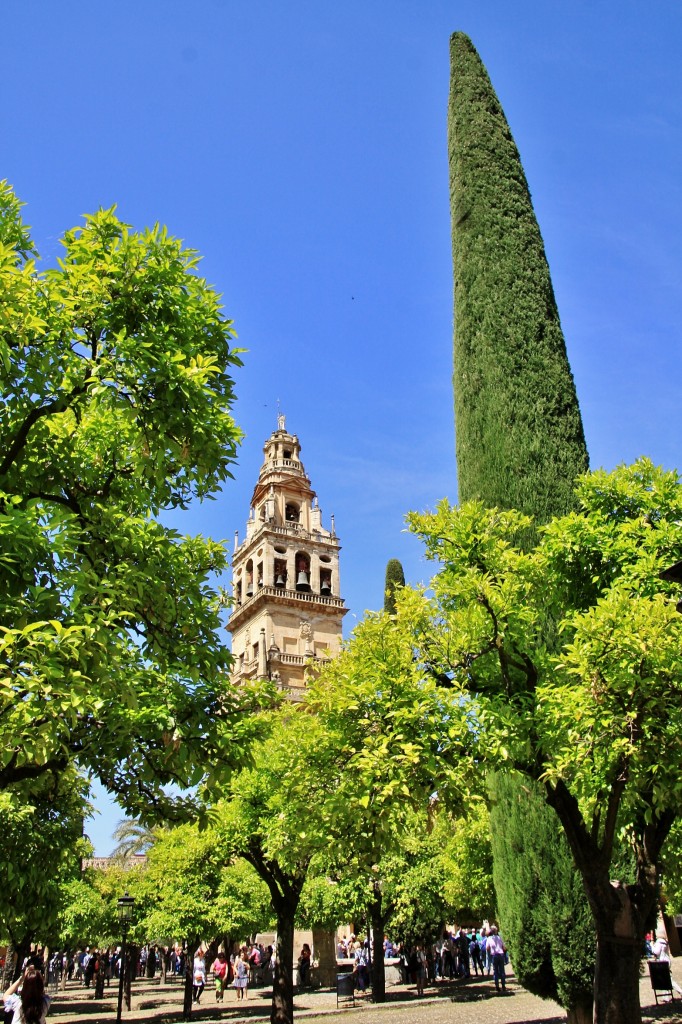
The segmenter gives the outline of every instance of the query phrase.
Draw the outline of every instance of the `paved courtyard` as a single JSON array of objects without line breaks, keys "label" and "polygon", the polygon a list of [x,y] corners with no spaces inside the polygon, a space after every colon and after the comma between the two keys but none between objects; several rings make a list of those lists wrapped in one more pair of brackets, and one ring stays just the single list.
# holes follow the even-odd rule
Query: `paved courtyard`
[{"label": "paved courtyard", "polygon": [[[331,1017],[339,1018],[345,1024],[565,1024],[565,1014],[556,1004],[538,999],[523,990],[510,975],[507,995],[497,996],[491,978],[456,981],[428,987],[423,998],[419,1000],[412,986],[394,985],[387,990],[388,1003],[377,1007],[367,998],[356,1001],[356,1008],[337,1009],[335,992],[321,991],[302,994],[295,999],[296,1018],[310,1024],[328,1024]],[[94,1002],[92,992],[70,982],[67,990],[55,996],[49,1019],[58,1024],[115,1024],[117,991],[113,986],[107,990],[105,1000]],[[168,1024],[181,1020],[182,992],[179,984],[160,985],[158,980],[135,982],[131,1013],[124,1010],[123,1021]],[[216,1005],[213,989],[208,985],[199,1006],[193,1008],[192,1019],[203,1024],[215,1024],[219,1022],[260,1021],[269,1019],[270,992],[266,989],[251,989],[246,1002],[238,1004],[232,989],[226,993],[224,1003]],[[682,1024],[682,999],[670,1006],[656,1006],[647,976],[640,982],[644,1024]],[[682,964],[675,963],[672,971],[679,983],[682,979]]]}]

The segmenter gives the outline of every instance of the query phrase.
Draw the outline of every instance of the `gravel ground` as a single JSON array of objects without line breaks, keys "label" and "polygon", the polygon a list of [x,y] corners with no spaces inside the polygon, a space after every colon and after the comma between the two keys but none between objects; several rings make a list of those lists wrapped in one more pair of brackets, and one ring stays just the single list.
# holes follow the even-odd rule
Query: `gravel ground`
[{"label": "gravel ground", "polygon": [[[300,994],[295,1001],[296,1018],[310,1024],[330,1024],[330,1018],[340,1018],[343,1024],[565,1024],[565,1014],[558,1005],[534,997],[521,988],[510,976],[507,995],[497,995],[491,978],[464,982],[458,981],[427,987],[425,996],[419,1000],[413,987],[394,985],[387,991],[387,1004],[379,1006],[372,1004],[368,997],[357,1001],[354,1009],[349,1006],[337,1011],[335,992],[321,991]],[[115,1024],[117,989],[109,988],[103,1001],[94,1002],[91,992],[71,982],[66,991],[55,996],[48,1019],[58,1024]],[[152,1022],[156,1024],[173,1024],[181,1020],[182,992],[179,984],[162,986],[158,980],[135,982],[132,1011],[123,1010],[123,1022]],[[270,993],[264,989],[250,989],[246,1002],[237,1003],[233,991],[227,991],[223,1004],[215,1004],[213,989],[208,985],[199,1006],[193,1007],[192,1018],[199,1024],[215,1024],[219,1022],[260,1021],[269,1019]],[[644,1024],[682,1024],[682,1000],[678,999],[673,1006],[656,1003],[647,977],[642,979],[640,993]],[[679,982],[682,975],[682,965],[674,964],[673,972]]]}]

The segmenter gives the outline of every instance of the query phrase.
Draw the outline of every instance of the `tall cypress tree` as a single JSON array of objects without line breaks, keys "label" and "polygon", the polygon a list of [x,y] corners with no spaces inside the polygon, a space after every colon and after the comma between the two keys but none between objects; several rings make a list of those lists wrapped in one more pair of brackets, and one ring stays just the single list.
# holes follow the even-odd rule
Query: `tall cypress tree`
[{"label": "tall cypress tree", "polygon": [[[459,501],[479,499],[489,506],[520,509],[541,523],[574,507],[574,478],[588,469],[588,457],[580,413],[543,244],[519,154],[501,106],[477,52],[467,36],[456,32],[451,39],[451,79],[448,131],[453,256],[455,280],[454,383]],[[538,995],[559,997],[573,1021],[591,1019],[590,957],[594,948],[594,934],[584,895],[562,831],[540,794],[516,779],[491,778],[495,824],[493,846],[501,922],[509,936],[513,961],[519,980]],[[535,871],[528,858],[537,855],[537,848],[524,853],[511,837],[530,835],[553,839],[542,846],[543,871]],[[587,956],[574,957],[560,937],[566,933],[566,917],[574,923],[573,940]],[[520,540],[529,545],[535,541],[534,530]],[[504,836],[505,822],[510,824],[510,836]]]},{"label": "tall cypress tree", "polygon": [[388,561],[386,569],[384,593],[384,611],[390,614],[395,614],[396,610],[396,601],[395,594],[396,588],[405,587],[405,578],[403,568],[401,562],[397,559],[393,558]]},{"label": "tall cypress tree", "polygon": [[454,383],[459,500],[481,499],[486,505],[520,509],[543,522],[572,508],[574,478],[589,467],[580,413],[543,244],[519,155],[501,106],[477,52],[466,35],[456,32],[451,39],[451,77],[448,135],[453,257],[455,278]]},{"label": "tall cypress tree", "polygon": [[595,935],[591,912],[584,893],[581,876],[575,868],[569,847],[556,815],[544,802],[541,787],[526,777],[495,773],[488,778],[491,801],[490,814],[495,888],[505,940],[512,952],[513,967],[519,981],[536,995],[556,1000],[567,1010],[569,1021],[575,1024],[592,1024],[592,993],[595,958]]}]

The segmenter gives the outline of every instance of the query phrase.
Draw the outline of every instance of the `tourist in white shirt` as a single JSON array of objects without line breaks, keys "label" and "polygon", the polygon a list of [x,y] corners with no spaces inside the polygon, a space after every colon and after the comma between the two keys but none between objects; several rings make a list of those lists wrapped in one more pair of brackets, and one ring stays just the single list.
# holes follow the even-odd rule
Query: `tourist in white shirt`
[{"label": "tourist in white shirt", "polygon": [[[656,941],[652,948],[652,953],[657,961],[671,963],[670,951],[668,941],[665,932],[659,930]],[[672,978],[671,972],[671,981],[672,987],[682,996],[682,989]]]},{"label": "tourist in white shirt", "polygon": [[486,950],[491,955],[495,985],[497,991],[506,991],[505,962],[505,958],[506,948],[498,932],[498,927],[492,924],[486,943]]}]

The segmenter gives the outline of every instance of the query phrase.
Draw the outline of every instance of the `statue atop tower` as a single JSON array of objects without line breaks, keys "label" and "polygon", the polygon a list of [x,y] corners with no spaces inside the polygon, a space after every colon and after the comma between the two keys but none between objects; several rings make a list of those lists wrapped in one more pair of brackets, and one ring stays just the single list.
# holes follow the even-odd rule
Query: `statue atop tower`
[{"label": "statue atop tower", "polygon": [[294,699],[300,698],[308,674],[338,652],[341,640],[342,620],[347,611],[340,596],[339,569],[339,543],[333,523],[329,531],[322,526],[322,514],[300,458],[300,444],[297,436],[287,432],[284,414],[278,413],[277,428],[264,444],[264,459],[253,494],[244,542],[236,541],[232,564],[234,608],[227,627],[232,635],[233,680],[236,684],[250,678],[271,678]]}]

